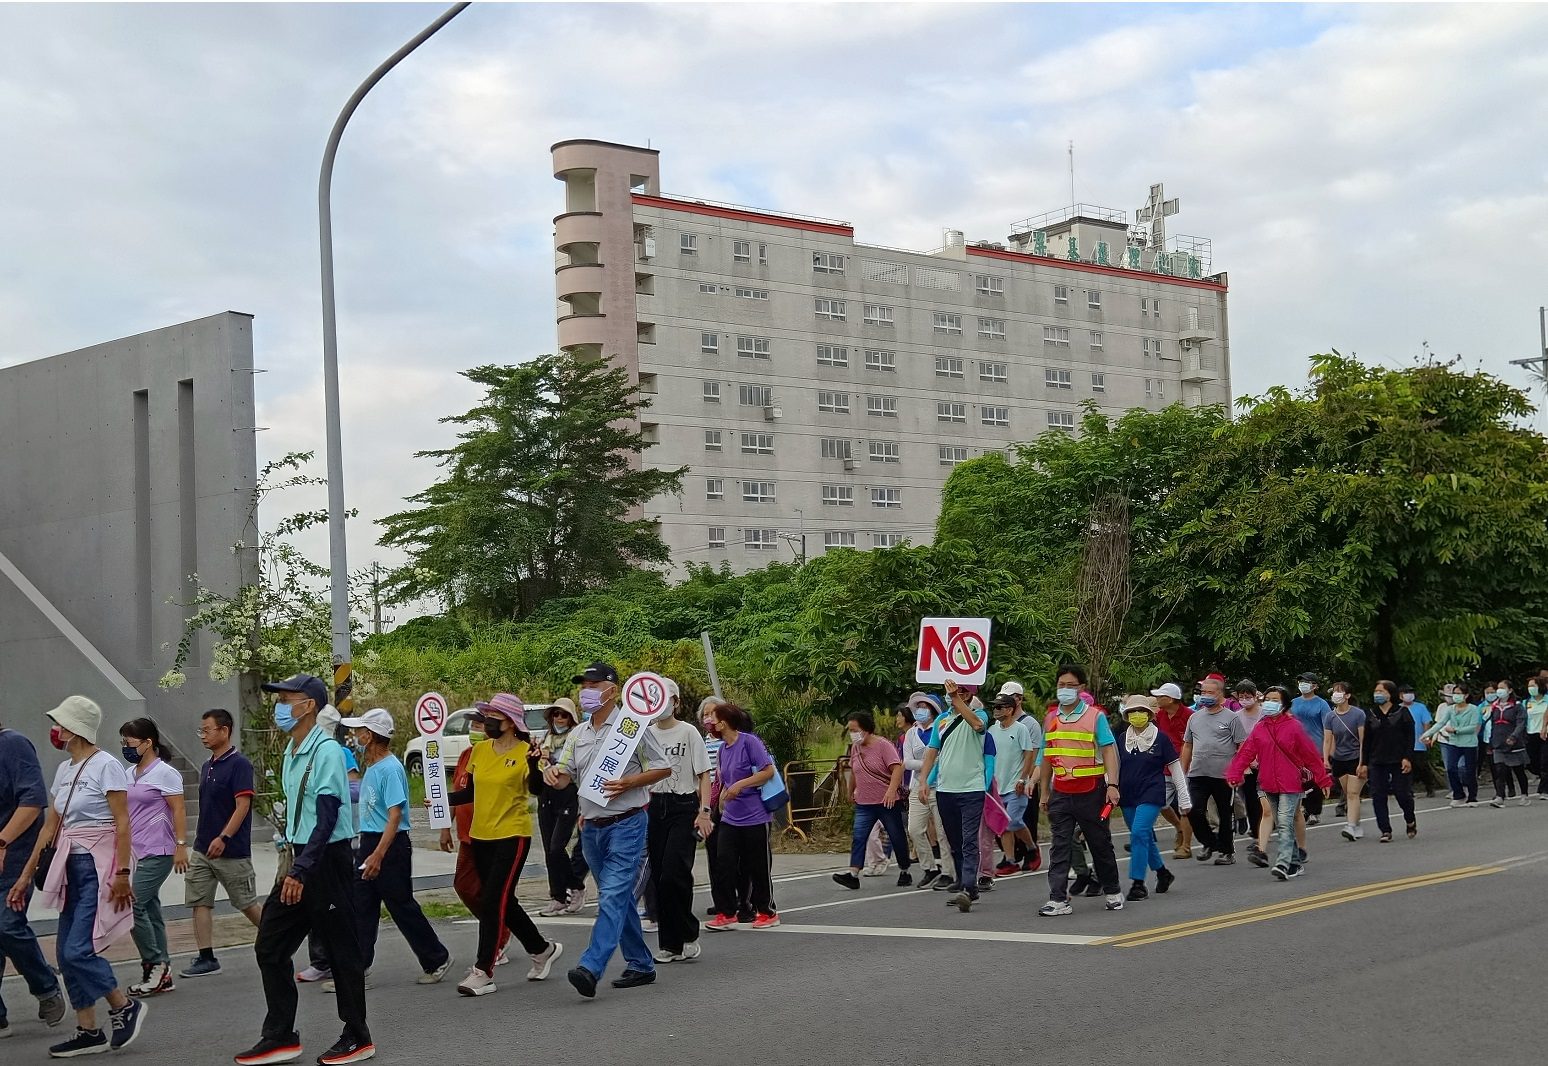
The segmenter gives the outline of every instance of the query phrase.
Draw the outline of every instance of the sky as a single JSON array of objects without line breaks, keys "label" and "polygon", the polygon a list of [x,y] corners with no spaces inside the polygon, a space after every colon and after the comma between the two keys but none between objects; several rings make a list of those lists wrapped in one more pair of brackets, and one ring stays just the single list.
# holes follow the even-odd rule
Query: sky
[{"label": "sky", "polygon": [[[477,3],[402,64],[365,100],[344,137],[335,179],[334,216],[347,497],[362,514],[350,527],[350,568],[394,561],[372,524],[434,478],[434,464],[412,453],[452,442],[439,418],[470,408],[478,394],[457,372],[480,364],[518,362],[554,347],[551,218],[563,209],[547,148],[562,138],[598,138],[659,148],[664,191],[847,220],[867,243],[932,249],[946,227],[1001,241],[1012,222],[1069,203],[1066,142],[1074,140],[1078,199],[1133,211],[1158,180],[1183,204],[1168,230],[1211,238],[1215,269],[1229,272],[1234,392],[1305,383],[1307,355],[1331,349],[1403,366],[1429,349],[1528,384],[1508,360],[1536,354],[1538,306],[1548,301],[1548,7],[1525,5],[513,5]],[[297,450],[322,450],[323,433],[316,216],[317,166],[333,118],[362,77],[441,10],[434,5],[0,5],[0,366],[231,309],[254,314],[260,461]],[[281,504],[286,513],[319,502],[299,492]],[[301,547],[325,559],[321,534]]]}]

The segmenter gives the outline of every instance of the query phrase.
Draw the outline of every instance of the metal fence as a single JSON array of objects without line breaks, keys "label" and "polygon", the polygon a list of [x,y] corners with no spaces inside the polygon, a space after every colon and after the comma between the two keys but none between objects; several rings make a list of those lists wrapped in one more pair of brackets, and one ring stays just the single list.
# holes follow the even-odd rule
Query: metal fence
[{"label": "metal fence", "polygon": [[844,755],[832,760],[803,760],[787,762],[782,769],[782,775],[791,798],[782,832],[803,841],[808,840],[810,830],[845,804],[849,791],[843,787],[849,768],[849,757]]}]

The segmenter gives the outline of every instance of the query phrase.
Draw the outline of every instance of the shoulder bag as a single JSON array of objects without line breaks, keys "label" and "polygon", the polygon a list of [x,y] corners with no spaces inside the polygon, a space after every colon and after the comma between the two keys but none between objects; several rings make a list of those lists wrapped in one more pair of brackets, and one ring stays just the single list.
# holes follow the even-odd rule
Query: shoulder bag
[{"label": "shoulder bag", "polygon": [[289,874],[293,866],[296,854],[296,843],[293,839],[299,827],[299,810],[304,801],[306,788],[317,752],[315,747],[303,772],[296,797],[287,816],[287,824],[286,839],[278,850],[276,874],[273,889],[277,891]]}]

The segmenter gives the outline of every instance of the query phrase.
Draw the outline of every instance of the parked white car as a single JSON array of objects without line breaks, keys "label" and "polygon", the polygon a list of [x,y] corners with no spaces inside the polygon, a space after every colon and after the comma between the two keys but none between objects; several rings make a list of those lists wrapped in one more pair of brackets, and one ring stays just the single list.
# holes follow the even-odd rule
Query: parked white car
[{"label": "parked white car", "polygon": [[[464,708],[451,713],[442,731],[441,755],[449,773],[461,755],[472,743],[470,729],[471,721],[478,712],[475,708]],[[405,768],[410,775],[422,776],[425,745],[425,737],[416,735],[406,745],[404,756]],[[546,735],[547,723],[544,715],[551,704],[526,705],[526,722],[532,733],[534,743],[539,742]]]}]

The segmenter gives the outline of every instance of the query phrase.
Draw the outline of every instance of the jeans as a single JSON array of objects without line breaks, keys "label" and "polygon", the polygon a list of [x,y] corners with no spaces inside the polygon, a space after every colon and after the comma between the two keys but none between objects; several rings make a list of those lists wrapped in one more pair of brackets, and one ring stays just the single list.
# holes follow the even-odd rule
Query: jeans
[{"label": "jeans", "polygon": [[530,851],[531,837],[520,836],[493,840],[473,840],[471,846],[474,861],[480,880],[479,933],[475,965],[487,974],[493,975],[496,956],[512,933],[530,956],[541,954],[548,949],[549,942],[521,906],[517,897],[517,883]]},{"label": "jeans", "polygon": [[1265,793],[1275,817],[1275,830],[1271,842],[1274,864],[1288,868],[1297,862],[1297,847],[1295,837],[1296,808],[1303,798],[1302,793]]},{"label": "jeans", "polygon": [[1389,834],[1391,830],[1388,807],[1388,795],[1395,796],[1407,824],[1414,824],[1415,817],[1410,775],[1401,771],[1401,764],[1370,764],[1367,769],[1371,790],[1371,800],[1380,833]]},{"label": "jeans", "polygon": [[1441,748],[1452,799],[1476,803],[1478,795],[1478,748],[1453,745],[1442,742]]},{"label": "jeans", "polygon": [[639,972],[654,973],[654,961],[644,939],[641,921],[636,909],[633,890],[635,881],[645,857],[648,815],[643,811],[600,827],[588,821],[582,828],[581,839],[586,861],[598,885],[598,912],[587,947],[578,964],[600,979],[615,950],[621,951],[627,968]]},{"label": "jeans", "polygon": [[1109,823],[1100,816],[1105,802],[1105,782],[1099,777],[1094,788],[1086,792],[1068,793],[1053,789],[1049,798],[1048,812],[1051,836],[1049,878],[1050,900],[1066,901],[1068,897],[1068,879],[1078,827],[1091,851],[1091,861],[1101,887],[1107,895],[1117,894],[1119,890],[1119,872],[1114,854]]},{"label": "jeans", "polygon": [[857,804],[855,810],[850,861],[851,868],[860,868],[863,864],[867,842],[875,825],[881,823],[890,841],[894,841],[894,852],[901,870],[907,870],[912,865],[906,845],[907,837],[904,821],[903,809],[898,803],[890,807],[878,804]]},{"label": "jeans", "polygon": [[[379,915],[383,904],[414,953],[422,972],[431,972],[443,965],[449,957],[449,952],[436,935],[414,896],[412,881],[412,848],[408,833],[400,831],[395,835],[384,856],[377,877],[367,881],[357,873],[355,887],[358,925],[364,968],[369,971],[373,965],[380,920]],[[356,859],[362,862],[379,846],[381,833],[362,832]]]},{"label": "jeans", "polygon": [[758,915],[772,915],[774,911],[771,878],[771,823],[740,826],[722,822],[717,829],[718,844],[715,860],[718,868],[717,877],[728,897],[728,909],[717,911],[721,914],[732,914],[743,921],[750,921]]},{"label": "jeans", "polygon": [[928,826],[932,820],[936,828],[939,845],[944,848],[948,844],[939,812],[936,795],[932,792],[928,802],[920,803],[916,793],[911,798],[908,810],[906,829],[919,862],[928,869],[940,870],[939,860],[935,859],[928,833]]},{"label": "jeans", "polygon": [[685,945],[699,940],[699,923],[693,909],[695,856],[697,848],[694,825],[699,805],[698,793],[681,795],[661,794],[651,796],[647,830],[647,848],[651,883],[654,888],[654,910],[659,926],[658,944],[664,950],[681,953]]},{"label": "jeans", "polygon": [[939,806],[941,818],[955,861],[956,883],[971,894],[975,894],[980,864],[979,835],[982,819],[985,796],[981,791],[960,793],[937,791],[935,795]]},{"label": "jeans", "polygon": [[297,1040],[296,1019],[298,992],[292,962],[296,950],[310,934],[327,955],[336,987],[338,1016],[344,1024],[344,1034],[362,1042],[371,1042],[366,1017],[365,977],[358,932],[353,889],[355,874],[352,849],[348,840],[329,843],[306,878],[301,899],[297,904],[283,904],[277,886],[263,905],[254,950],[261,976],[267,1010],[262,1027],[263,1038],[288,1041]]},{"label": "jeans", "polygon": [[1158,805],[1150,804],[1123,807],[1124,818],[1131,831],[1131,850],[1129,864],[1129,874],[1132,881],[1144,882],[1148,871],[1158,871],[1164,868],[1164,861],[1155,835],[1154,826],[1162,808]]},{"label": "jeans", "polygon": [[94,928],[100,893],[95,860],[90,854],[71,854],[67,857],[65,902],[57,923],[56,944],[57,961],[72,1008],[79,1010],[90,1008],[118,985],[109,961],[97,954],[94,945]]},{"label": "jeans", "polygon": [[[1207,776],[1190,776],[1187,780],[1193,806],[1189,819],[1196,840],[1207,850],[1227,855],[1234,854],[1231,786],[1222,778]],[[1219,828],[1212,827],[1208,815],[1208,806],[1212,800],[1215,806]]]},{"label": "jeans", "polygon": [[[31,994],[40,1000],[58,994],[60,987],[56,974],[45,958],[26,916],[26,909],[31,897],[31,890],[29,881],[21,912],[13,910],[3,902],[19,875],[21,865],[18,861],[15,869],[0,875],[0,979],[4,976],[5,962],[9,960],[24,979]],[[0,1022],[6,1021],[7,1013],[3,998],[0,998]]]},{"label": "jeans", "polygon": [[583,891],[588,870],[580,841],[576,839],[572,850],[571,844],[579,817],[578,808],[578,788],[573,784],[563,789],[545,788],[539,799],[539,830],[544,852],[551,899],[565,903],[569,891]]},{"label": "jeans", "polygon": [[141,858],[136,863],[132,880],[134,921],[132,937],[144,965],[165,965],[170,963],[165,925],[158,893],[172,871],[173,855],[156,855]]}]

